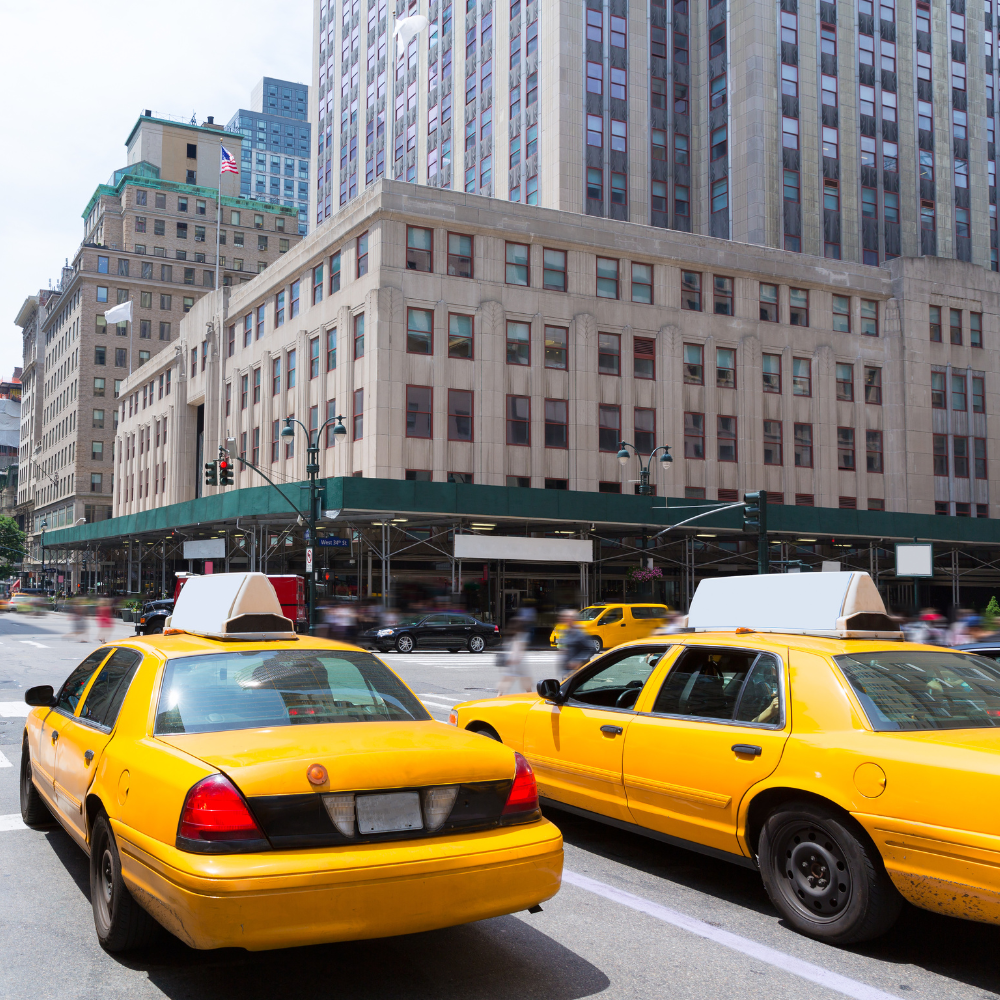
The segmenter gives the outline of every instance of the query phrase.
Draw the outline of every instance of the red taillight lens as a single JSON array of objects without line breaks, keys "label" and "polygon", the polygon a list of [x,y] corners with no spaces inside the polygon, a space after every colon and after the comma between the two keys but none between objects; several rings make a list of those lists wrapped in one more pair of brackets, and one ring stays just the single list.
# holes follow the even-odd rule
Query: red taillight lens
[{"label": "red taillight lens", "polygon": [[515,753],[516,765],[514,779],[502,816],[504,820],[531,818],[539,810],[539,806],[536,781],[532,770],[526,759],[519,753]]},{"label": "red taillight lens", "polygon": [[266,844],[265,837],[240,793],[229,779],[220,773],[201,780],[190,789],[185,800],[178,829],[178,841],[189,841],[188,848],[204,845],[208,850],[213,845],[242,845],[251,846],[250,842]]},{"label": "red taillight lens", "polygon": [[499,630],[498,626],[495,625],[494,627],[494,631],[497,632],[499,632]]}]

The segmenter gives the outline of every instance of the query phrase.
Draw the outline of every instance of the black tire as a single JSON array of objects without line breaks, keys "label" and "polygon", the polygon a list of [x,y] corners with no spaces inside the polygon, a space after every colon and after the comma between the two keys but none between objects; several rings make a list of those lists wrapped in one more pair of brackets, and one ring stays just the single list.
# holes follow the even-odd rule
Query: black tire
[{"label": "black tire", "polygon": [[155,635],[163,633],[163,625],[159,625],[147,628],[145,632],[146,635]]},{"label": "black tire", "polygon": [[145,947],[153,943],[159,933],[159,925],[132,897],[122,878],[120,858],[108,817],[102,809],[94,821],[91,838],[90,879],[91,898],[96,932],[100,944],[104,950],[114,953]]},{"label": "black tire", "polygon": [[22,744],[20,771],[20,808],[22,821],[29,827],[39,827],[48,826],[54,824],[54,818],[34,784],[32,778],[30,756],[27,735],[25,734]]},{"label": "black tire", "polygon": [[483,723],[474,724],[466,728],[471,732],[484,736],[497,742],[503,742],[495,729],[487,724]]},{"label": "black tire", "polygon": [[407,634],[403,634],[396,639],[395,646],[398,653],[411,653],[415,645],[413,637]]},{"label": "black tire", "polygon": [[598,655],[602,650],[603,646],[601,638],[596,636],[591,638],[591,643],[593,652],[592,655]]},{"label": "black tire", "polygon": [[843,945],[871,940],[888,931],[898,918],[903,900],[887,875],[879,852],[862,828],[846,814],[824,804],[807,801],[792,801],[777,808],[765,821],[759,844],[759,864],[765,887],[774,906],[796,931],[831,944]]},{"label": "black tire", "polygon": [[480,635],[473,635],[468,641],[468,650],[473,653],[480,653],[484,651],[486,647],[486,641],[484,637]]}]

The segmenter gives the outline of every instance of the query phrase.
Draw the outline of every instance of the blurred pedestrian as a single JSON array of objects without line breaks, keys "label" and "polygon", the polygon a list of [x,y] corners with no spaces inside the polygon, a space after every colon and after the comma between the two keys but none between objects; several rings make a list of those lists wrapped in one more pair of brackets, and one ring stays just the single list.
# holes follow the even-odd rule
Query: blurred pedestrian
[{"label": "blurred pedestrian", "polygon": [[113,621],[111,611],[111,600],[106,598],[99,602],[97,610],[96,621],[99,643],[104,643],[111,630]]},{"label": "blurred pedestrian", "polygon": [[88,642],[89,624],[86,603],[83,599],[77,598],[69,602],[69,612],[71,616],[72,630],[67,635],[67,640],[71,636],[79,641]]},{"label": "blurred pedestrian", "polygon": [[566,609],[560,613],[560,621],[564,625],[559,637],[561,679],[564,679],[589,660],[594,650],[593,640],[579,628],[576,618],[576,613],[571,609]]},{"label": "blurred pedestrian", "polygon": [[499,697],[519,688],[525,692],[531,692],[534,688],[531,677],[527,672],[526,653],[533,635],[535,616],[534,607],[522,607],[512,620],[512,632],[498,656],[498,664],[501,670],[501,677],[498,688]]}]

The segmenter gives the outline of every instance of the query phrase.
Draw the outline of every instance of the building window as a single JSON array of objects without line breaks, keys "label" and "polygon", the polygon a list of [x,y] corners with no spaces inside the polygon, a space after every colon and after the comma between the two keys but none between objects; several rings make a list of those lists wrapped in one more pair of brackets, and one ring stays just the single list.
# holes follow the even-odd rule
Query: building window
[{"label": "building window", "polygon": [[454,441],[473,441],[473,395],[472,391],[450,389],[448,397],[448,439]]},{"label": "building window", "polygon": [[652,283],[653,275],[652,265],[636,263],[631,263],[631,291],[632,301],[648,304],[653,304],[653,287]]},{"label": "building window", "polygon": [[728,209],[728,178],[723,178],[712,183],[711,191],[711,209],[712,213],[724,211]]},{"label": "building window", "polygon": [[704,413],[684,412],[684,458],[701,460],[705,459],[704,438]]},{"label": "building window", "polygon": [[790,325],[809,327],[809,290],[794,288],[789,288],[790,311],[789,318]]},{"label": "building window", "polygon": [[[275,301],[275,327],[283,325],[285,318],[285,292],[281,291],[276,294]],[[260,314],[260,310],[258,310],[258,316],[257,335],[258,339],[262,336],[263,330],[263,318]]]},{"label": "building window", "polygon": [[331,294],[340,290],[341,284],[341,255],[338,251],[330,258],[330,267],[329,290]]},{"label": "building window", "polygon": [[530,365],[530,323],[508,321],[506,339],[506,358],[507,364],[520,365],[526,366]]},{"label": "building window", "polygon": [[433,353],[433,310],[410,308],[407,312],[407,353],[429,355]]},{"label": "building window", "polygon": [[955,478],[969,478],[969,465],[968,438],[963,436],[954,436],[953,442],[954,474]]},{"label": "building window", "polygon": [[612,299],[619,299],[619,261],[615,259],[596,257],[596,296]]},{"label": "building window", "polygon": [[717,444],[718,462],[737,462],[737,418],[733,416],[717,415]]},{"label": "building window", "polygon": [[811,360],[804,358],[793,358],[793,395],[800,396],[811,396]]},{"label": "building window", "polygon": [[597,168],[588,168],[587,173],[587,197],[590,202],[603,203],[603,173],[601,169]]},{"label": "building window", "polygon": [[966,376],[963,374],[953,374],[951,378],[951,390],[952,410],[963,412],[967,411],[967,389]]},{"label": "building window", "polygon": [[690,196],[688,186],[675,185],[674,191],[675,211],[676,216],[685,218],[690,216]]},{"label": "building window", "polygon": [[281,388],[281,358],[277,357],[272,360],[272,396],[276,396],[280,394]]},{"label": "building window", "polygon": [[353,391],[353,440],[361,440],[363,436],[364,393],[364,388]]},{"label": "building window", "polygon": [[613,151],[625,152],[627,148],[627,125],[625,121],[621,120],[611,119],[611,147]]},{"label": "building window", "polygon": [[604,374],[617,376],[621,374],[620,361],[620,335],[608,333],[598,333],[598,370],[600,374]]},{"label": "building window", "polygon": [[622,205],[627,205],[627,176],[622,173],[611,172],[611,204]]},{"label": "building window", "polygon": [[775,420],[765,420],[763,431],[764,453],[764,465],[781,466],[783,463],[782,422]]},{"label": "building window", "polygon": [[762,354],[763,392],[780,394],[782,390],[781,377],[781,354]]},{"label": "building window", "polygon": [[974,438],[974,449],[973,455],[974,461],[974,475],[976,479],[984,480],[987,479],[987,463],[986,442],[986,438]]},{"label": "building window", "polygon": [[634,377],[644,379],[655,379],[655,353],[656,343],[655,339],[635,337],[633,341],[633,371]]},{"label": "building window", "polygon": [[853,386],[853,364],[837,363],[835,372],[836,376],[836,399],[843,401],[853,401],[854,397]]},{"label": "building window", "polygon": [[850,332],[851,328],[850,315],[850,298],[846,296],[833,295],[832,299],[833,317],[833,325],[832,327],[835,332]]},{"label": "building window", "polygon": [[837,431],[838,447],[838,469],[845,471],[855,471],[855,438],[854,429],[849,427],[838,427]]},{"label": "building window", "polygon": [[974,413],[985,413],[985,400],[984,377],[973,376],[972,381],[972,409]]},{"label": "building window", "polygon": [[293,318],[299,314],[300,294],[300,280],[295,280],[290,286],[289,309],[289,318]]},{"label": "building window", "polygon": [[620,407],[616,405],[599,404],[599,451],[615,453],[619,450],[621,438],[621,428]]},{"label": "building window", "polygon": [[684,370],[684,383],[689,384],[704,385],[704,349],[702,345],[684,343],[683,348]]},{"label": "building window", "polygon": [[778,285],[759,283],[759,317],[761,321],[772,322],[778,322]]},{"label": "building window", "polygon": [[546,368],[550,368],[566,370],[568,366],[568,328],[544,326],[545,346],[544,364]]},{"label": "building window", "polygon": [[553,290],[565,292],[567,288],[567,256],[566,251],[543,249],[543,288],[547,290]]},{"label": "building window", "polygon": [[357,238],[356,243],[356,257],[357,261],[356,268],[357,278],[368,273],[368,248],[369,234],[366,232]]},{"label": "building window", "polygon": [[354,360],[364,357],[365,347],[365,314],[362,313],[354,317]]},{"label": "building window", "polygon": [[881,405],[882,401],[882,369],[878,367],[865,366],[864,371],[865,402],[874,405]]},{"label": "building window", "polygon": [[882,442],[882,432],[878,430],[866,430],[866,468],[869,473],[883,473]]},{"label": "building window", "polygon": [[694,311],[701,311],[701,274],[696,272],[681,271],[681,303],[682,309]]},{"label": "building window", "polygon": [[734,316],[733,307],[733,278],[715,275],[713,279],[713,289],[714,313],[718,315]]},{"label": "building window", "polygon": [[511,243],[506,243],[506,260],[505,279],[507,284],[523,286],[530,286],[529,263],[529,249],[527,245]]},{"label": "building window", "polygon": [[566,400],[552,399],[545,399],[545,447],[552,448],[568,448],[568,404]]},{"label": "building window", "polygon": [[933,434],[933,470],[935,476],[945,477],[949,476],[947,442],[947,435],[943,434]]},{"label": "building window", "polygon": [[866,300],[862,299],[860,302],[861,324],[861,331],[862,335],[877,337],[879,335],[878,314],[878,302],[873,300]]},{"label": "building window", "polygon": [[941,371],[931,371],[931,398],[932,408],[937,409],[946,409],[945,379],[945,373]]},{"label": "building window", "polygon": [[473,339],[474,317],[456,314],[449,314],[449,327],[448,354],[450,358],[473,359]]},{"label": "building window", "polygon": [[431,387],[408,385],[406,389],[406,437],[413,438],[432,438],[432,395],[433,391]]},{"label": "building window", "polygon": [[[287,374],[286,379],[287,385],[287,389],[290,390],[294,388],[296,384],[296,356],[297,352],[294,349],[287,352]],[[203,371],[204,369],[204,350],[203,352]]]},{"label": "building window", "polygon": [[530,397],[507,395],[506,441],[508,445],[530,446]]},{"label": "building window", "polygon": [[970,312],[970,346],[974,348],[983,348],[982,335],[982,314],[973,312]]},{"label": "building window", "polygon": [[795,466],[801,468],[813,468],[812,430],[812,425],[807,423],[794,423],[794,458]]},{"label": "building window", "polygon": [[736,350],[729,348],[716,348],[716,357],[717,387],[731,389],[736,389]]},{"label": "building window", "polygon": [[335,327],[326,332],[326,371],[333,371],[336,367],[336,352],[337,330]]},{"label": "building window", "polygon": [[791,150],[798,150],[799,146],[799,122],[796,118],[782,117],[782,142],[783,148]]},{"label": "building window", "polygon": [[[689,137],[678,133],[674,137],[674,161],[676,165],[689,165]],[[654,145],[654,159],[656,151]]]},{"label": "building window", "polygon": [[634,435],[633,442],[636,449],[640,454],[651,455],[655,448],[655,409],[635,407],[634,412]]},{"label": "building window", "polygon": [[432,230],[413,226],[407,226],[406,268],[410,270],[429,272],[433,271],[432,239],[433,235]]},{"label": "building window", "polygon": [[103,493],[103,473],[91,473],[90,480],[90,491],[93,493]]},{"label": "building window", "polygon": [[448,275],[453,276],[473,278],[473,237],[467,235],[448,233]]},{"label": "building window", "polygon": [[313,268],[313,277],[312,304],[314,305],[322,301],[323,296],[324,284],[323,265],[321,264]]},{"label": "building window", "polygon": [[319,337],[312,337],[309,342],[309,374],[310,380],[317,378],[320,373],[320,346]]},{"label": "building window", "polygon": [[950,343],[953,345],[962,345],[963,340],[962,325],[962,311],[959,309],[950,309]]}]

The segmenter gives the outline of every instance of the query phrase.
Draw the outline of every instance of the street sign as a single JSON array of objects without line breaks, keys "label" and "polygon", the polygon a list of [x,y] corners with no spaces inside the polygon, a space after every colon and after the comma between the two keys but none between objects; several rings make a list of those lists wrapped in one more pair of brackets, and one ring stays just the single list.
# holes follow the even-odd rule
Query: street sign
[{"label": "street sign", "polygon": [[348,548],[350,545],[350,540],[341,538],[329,537],[317,538],[317,543],[320,547],[341,548]]},{"label": "street sign", "polygon": [[312,572],[313,568],[313,550],[311,547],[306,549],[306,572]]},{"label": "street sign", "polygon": [[896,563],[896,575],[900,577],[921,578],[933,578],[933,545],[929,543],[897,543],[895,547]]}]

